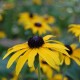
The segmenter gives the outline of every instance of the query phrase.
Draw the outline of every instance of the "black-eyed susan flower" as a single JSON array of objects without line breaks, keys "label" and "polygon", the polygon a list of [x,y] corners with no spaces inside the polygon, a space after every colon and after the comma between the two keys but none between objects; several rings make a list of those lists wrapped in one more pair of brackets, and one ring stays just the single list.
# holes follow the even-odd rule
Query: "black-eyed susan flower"
[{"label": "black-eyed susan flower", "polygon": [[79,66],[80,64],[80,48],[76,48],[77,46],[77,44],[72,44],[70,45],[64,45],[70,50],[68,51],[67,51],[70,56],[71,57],[69,57],[65,55],[63,55],[64,57],[63,58],[66,65],[70,65],[71,61],[72,58]]},{"label": "black-eyed susan flower", "polygon": [[67,48],[62,44],[61,45],[58,41],[58,43],[54,41],[51,43],[50,44],[49,39],[53,37],[52,35],[46,35],[48,36],[44,36],[43,38],[39,36],[34,36],[29,39],[28,42],[24,42],[26,43],[16,45],[9,49],[7,53],[3,58],[4,59],[12,53],[15,52],[11,57],[8,62],[7,67],[8,68],[10,68],[13,63],[16,59],[18,59],[17,62],[15,72],[16,70],[16,74],[17,76],[20,72],[24,64],[27,62],[29,67],[33,67],[36,54],[37,55],[38,55],[52,67],[54,68],[55,65],[59,65],[60,63],[60,62],[57,56],[59,56],[53,51],[59,51],[57,52],[64,53],[66,55],[68,55],[67,51],[66,53]]},{"label": "black-eyed susan flower", "polygon": [[0,31],[0,38],[5,38],[6,36],[6,34],[2,31]]},{"label": "black-eyed susan flower", "polygon": [[79,37],[79,42],[80,40],[80,24],[73,24],[69,25],[69,30],[67,31],[74,33],[76,37]]},{"label": "black-eyed susan flower", "polygon": [[50,31],[51,33],[52,30],[50,26],[41,20],[40,19],[38,20],[33,20],[32,23],[31,23],[27,26],[25,26],[25,29],[31,29],[34,34],[38,33],[40,35],[44,34],[48,31]]}]

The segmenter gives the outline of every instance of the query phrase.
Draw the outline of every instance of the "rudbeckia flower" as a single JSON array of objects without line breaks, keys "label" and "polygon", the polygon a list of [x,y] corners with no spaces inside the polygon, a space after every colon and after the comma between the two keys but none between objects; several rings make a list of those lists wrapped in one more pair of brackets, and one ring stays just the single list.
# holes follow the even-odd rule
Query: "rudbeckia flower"
[{"label": "rudbeckia flower", "polygon": [[79,42],[80,40],[80,24],[73,24],[69,25],[69,32],[70,32],[74,33],[76,37],[79,37]]},{"label": "rudbeckia flower", "polygon": [[72,58],[79,66],[80,64],[80,48],[75,48],[78,46],[76,44],[72,44],[70,45],[64,45],[70,50],[67,51],[70,56],[71,57],[69,57],[65,55],[62,56],[64,56],[63,59],[66,65],[70,65],[71,61]]},{"label": "rudbeckia flower", "polygon": [[2,31],[0,31],[0,38],[5,38],[6,36],[6,34]]},{"label": "rudbeckia flower", "polygon": [[57,57],[57,53],[56,55],[54,51],[59,51],[57,52],[64,53],[66,55],[68,55],[67,51],[66,53],[67,48],[63,45],[54,41],[51,43],[50,44],[49,39],[53,37],[52,35],[46,35],[48,36],[44,36],[43,38],[39,36],[34,36],[29,39],[28,42],[27,42],[20,44],[16,45],[9,49],[7,53],[3,58],[4,59],[12,53],[14,52],[14,53],[9,60],[7,66],[7,68],[10,68],[14,61],[17,59],[16,70],[15,69],[16,73],[17,76],[20,72],[24,64],[27,62],[29,67],[33,67],[34,62],[36,54],[37,55],[38,55],[52,67],[54,68],[55,65],[59,65],[60,63],[59,59]]},{"label": "rudbeckia flower", "polygon": [[32,23],[31,23],[27,26],[25,26],[25,29],[31,29],[34,34],[36,34],[38,32],[39,35],[45,34],[47,31],[52,31],[51,27],[47,24],[44,22],[40,20],[33,20]]}]

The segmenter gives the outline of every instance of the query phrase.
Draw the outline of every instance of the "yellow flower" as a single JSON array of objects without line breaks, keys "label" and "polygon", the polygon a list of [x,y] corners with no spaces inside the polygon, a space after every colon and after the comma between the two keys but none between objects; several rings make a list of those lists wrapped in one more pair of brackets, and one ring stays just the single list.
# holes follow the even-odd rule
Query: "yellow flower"
[{"label": "yellow flower", "polygon": [[73,24],[69,25],[69,32],[70,32],[74,33],[76,37],[79,37],[79,42],[80,40],[80,24]]},{"label": "yellow flower", "polygon": [[31,29],[34,34],[36,34],[38,32],[39,35],[45,34],[47,31],[52,31],[51,27],[49,25],[42,21],[37,19],[38,20],[33,20],[32,23],[28,24],[28,26],[25,26],[25,29]]},{"label": "yellow flower", "polygon": [[[12,53],[15,52],[11,57],[8,62],[7,67],[8,68],[10,68],[13,63],[17,58],[18,60],[16,66],[16,71],[15,69],[16,73],[17,76],[20,72],[24,64],[27,62],[29,67],[33,67],[34,62],[36,54],[37,55],[38,55],[52,67],[54,68],[55,65],[59,65],[60,63],[59,58],[58,60],[58,56],[57,53],[56,55],[54,51],[59,51],[60,52],[66,54],[64,55],[68,55],[67,51],[66,53],[67,48],[62,44],[61,45],[58,41],[58,44],[56,40],[56,43],[53,39],[53,43],[48,42],[51,40],[48,40],[54,36],[50,35],[46,35],[48,36],[44,36],[43,38],[39,36],[34,36],[29,39],[28,42],[24,42],[26,43],[16,45],[9,49],[7,53],[3,58],[4,59]],[[52,50],[54,49],[54,50],[53,52]]]},{"label": "yellow flower", "polygon": [[65,76],[64,79],[62,74],[55,74],[52,79],[49,80],[68,80],[67,76],[66,78]]},{"label": "yellow flower", "polygon": [[0,16],[0,21],[4,20],[3,19],[1,13]]},{"label": "yellow flower", "polygon": [[55,22],[55,18],[52,16],[47,15],[43,16],[43,21],[47,23],[51,24]]},{"label": "yellow flower", "polygon": [[0,38],[5,38],[6,36],[6,34],[2,31],[0,31]]},{"label": "yellow flower", "polygon": [[52,31],[52,28],[46,23],[50,23],[54,20],[50,18],[49,19],[49,20],[44,21],[42,16],[40,16],[36,14],[32,14],[31,12],[31,14],[26,12],[22,13],[21,13],[19,17],[18,23],[23,25],[25,30],[30,29],[32,30],[33,34],[39,33],[37,34],[41,35],[44,34],[48,31]]},{"label": "yellow flower", "polygon": [[69,57],[65,55],[63,55],[63,59],[66,65],[70,65],[71,61],[70,59],[73,59],[79,66],[80,64],[80,48],[77,48],[76,50],[77,45],[75,44],[71,44],[70,46],[68,45],[64,45],[70,50],[68,51],[67,51],[70,56],[71,57]]}]

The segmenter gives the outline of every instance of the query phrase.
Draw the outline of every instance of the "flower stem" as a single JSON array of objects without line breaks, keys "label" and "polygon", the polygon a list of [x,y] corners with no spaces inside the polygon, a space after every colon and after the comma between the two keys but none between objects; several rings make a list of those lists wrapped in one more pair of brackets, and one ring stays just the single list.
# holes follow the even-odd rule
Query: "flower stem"
[{"label": "flower stem", "polygon": [[41,80],[41,74],[40,67],[40,63],[39,61],[38,68],[38,80]]}]

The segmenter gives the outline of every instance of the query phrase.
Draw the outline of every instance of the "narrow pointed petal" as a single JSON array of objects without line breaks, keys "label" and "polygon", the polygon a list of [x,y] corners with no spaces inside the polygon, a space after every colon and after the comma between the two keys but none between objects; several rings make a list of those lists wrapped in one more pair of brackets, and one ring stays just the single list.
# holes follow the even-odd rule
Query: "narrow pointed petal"
[{"label": "narrow pointed petal", "polygon": [[43,47],[48,48],[50,48],[54,50],[64,54],[70,57],[70,56],[67,52],[66,50],[68,50],[65,46],[61,44],[57,44],[45,43],[43,46]]},{"label": "narrow pointed petal", "polygon": [[34,63],[35,57],[37,54],[37,49],[33,49],[29,54],[28,59],[28,63],[29,67],[32,67]]},{"label": "narrow pointed petal", "polygon": [[43,38],[44,42],[45,41],[53,37],[56,37],[52,35],[48,35],[44,37]]},{"label": "narrow pointed petal", "polygon": [[7,54],[2,58],[4,59],[8,56],[13,52],[17,51],[21,49],[26,48],[28,47],[27,43],[23,43],[25,44],[20,44],[8,49],[8,50]]},{"label": "narrow pointed petal", "polygon": [[17,58],[26,51],[28,50],[26,49],[22,49],[24,50],[21,50],[12,55],[12,56],[9,60],[7,66],[7,68],[11,68],[10,67]]},{"label": "narrow pointed petal", "polygon": [[[41,50],[43,49],[39,49],[38,54],[48,63],[51,67],[55,68],[55,64],[56,65],[54,61],[51,56],[46,53],[43,51]],[[57,68],[56,67],[56,69],[57,69]]]},{"label": "narrow pointed petal", "polygon": [[80,67],[80,58],[76,57],[72,57],[72,58]]},{"label": "narrow pointed petal", "polygon": [[24,53],[24,55],[19,58],[16,66],[16,75],[20,75],[19,74],[22,68],[28,59],[29,52],[31,52],[31,49],[28,50],[28,51]]}]

